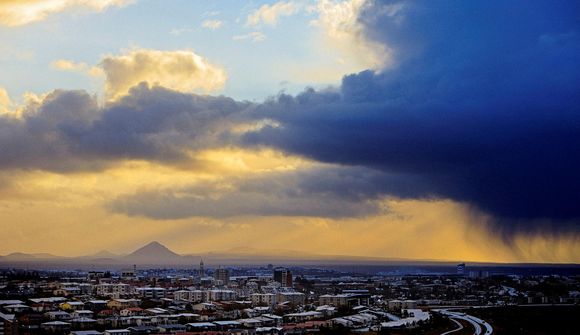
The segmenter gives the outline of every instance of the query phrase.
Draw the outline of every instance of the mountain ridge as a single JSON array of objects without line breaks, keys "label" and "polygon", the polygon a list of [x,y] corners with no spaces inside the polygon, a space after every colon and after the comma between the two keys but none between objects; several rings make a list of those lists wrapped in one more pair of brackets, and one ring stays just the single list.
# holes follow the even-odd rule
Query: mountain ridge
[{"label": "mountain ridge", "polygon": [[97,267],[108,266],[120,267],[128,265],[167,266],[179,266],[196,267],[201,258],[207,265],[243,265],[271,263],[302,264],[413,264],[447,264],[451,265],[464,262],[483,265],[490,264],[498,265],[507,264],[536,264],[540,266],[556,265],[554,266],[579,265],[571,263],[511,263],[489,262],[475,262],[464,260],[435,260],[421,259],[389,258],[377,256],[325,255],[286,249],[262,249],[244,246],[235,247],[221,251],[215,251],[181,255],[173,251],[158,241],[152,241],[128,254],[120,255],[104,250],[88,256],[70,257],[57,256],[47,253],[26,253],[16,252],[0,257],[0,264],[31,264],[31,263],[56,265],[77,264]]}]

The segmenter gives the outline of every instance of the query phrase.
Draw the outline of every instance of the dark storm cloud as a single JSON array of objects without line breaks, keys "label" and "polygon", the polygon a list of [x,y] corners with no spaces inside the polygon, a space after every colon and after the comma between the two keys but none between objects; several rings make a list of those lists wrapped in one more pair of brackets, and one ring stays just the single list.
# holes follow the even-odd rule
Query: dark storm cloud
[{"label": "dark storm cloud", "polygon": [[[112,211],[164,219],[200,216],[266,215],[361,216],[381,211],[377,201],[387,196],[417,199],[443,198],[464,202],[497,218],[497,228],[505,232],[534,230],[580,230],[580,6],[578,1],[529,1],[525,3],[505,1],[404,2],[398,11],[383,9],[387,2],[375,1],[359,17],[369,39],[386,44],[394,57],[394,66],[378,74],[368,71],[346,76],[339,88],[320,91],[310,89],[296,96],[282,94],[259,105],[239,102],[228,98],[183,94],[157,87],[138,86],[120,101],[99,108],[94,97],[78,91],[54,91],[42,104],[31,106],[21,119],[0,117],[0,169],[43,169],[59,171],[102,168],[120,159],[143,159],[168,163],[187,159],[186,152],[227,145],[267,146],[336,165],[328,170],[232,181],[235,191],[207,195],[217,186],[140,193],[111,202]],[[231,127],[266,119],[276,121],[259,130],[239,136]]]},{"label": "dark storm cloud", "polygon": [[4,169],[43,169],[63,172],[67,171],[101,169],[116,161],[126,159],[143,159],[169,163],[186,158],[187,151],[207,148],[226,142],[227,130],[235,118],[232,114],[238,113],[248,107],[248,103],[240,103],[226,97],[213,97],[184,94],[158,87],[149,88],[146,84],[134,87],[130,94],[117,102],[99,108],[96,98],[83,91],[68,91],[58,90],[51,93],[39,104],[30,104],[21,118],[0,117],[0,144],[2,148],[0,167]]},{"label": "dark storm cloud", "polygon": [[399,191],[416,193],[415,188],[422,187],[419,181],[408,191],[409,179],[405,185],[400,185],[399,178],[394,178],[384,173],[361,167],[325,167],[299,171],[274,172],[243,178],[235,178],[213,183],[204,183],[188,187],[147,191],[128,196],[124,196],[114,200],[108,206],[112,211],[133,216],[144,216],[158,220],[177,219],[197,216],[221,218],[237,216],[303,216],[337,218],[370,216],[380,214],[385,210],[381,205],[380,200],[386,188]]},{"label": "dark storm cloud", "polygon": [[270,127],[246,136],[245,143],[272,146],[325,162],[368,167],[400,176],[401,184],[410,177],[426,181],[420,189],[405,195],[385,185],[382,192],[399,196],[434,196],[467,202],[497,217],[506,230],[517,226],[579,229],[580,207],[580,4],[576,2],[533,1],[525,6],[516,2],[408,2],[396,16],[377,16],[383,3],[378,1],[359,18],[366,26],[368,38],[385,43],[394,50],[396,67],[378,74],[367,72],[346,76],[338,92],[307,91],[295,97],[281,95],[257,108],[256,114],[279,122],[282,127]]}]

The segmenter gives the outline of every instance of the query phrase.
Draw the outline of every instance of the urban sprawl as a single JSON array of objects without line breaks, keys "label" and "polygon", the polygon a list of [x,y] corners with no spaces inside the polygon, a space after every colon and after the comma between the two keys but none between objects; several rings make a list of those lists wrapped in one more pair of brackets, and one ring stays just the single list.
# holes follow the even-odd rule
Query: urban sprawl
[{"label": "urban sprawl", "polygon": [[98,271],[54,271],[0,270],[0,335],[32,334],[118,335],[153,334],[304,334],[345,331],[352,333],[388,333],[392,331],[419,329],[442,319],[453,320],[460,327],[471,325],[475,334],[491,334],[494,330],[488,322],[469,314],[469,309],[497,306],[550,304],[578,304],[580,297],[578,276],[557,275],[494,275],[484,271],[470,270],[463,264],[458,264],[456,273],[431,275],[365,274],[326,269],[302,267],[217,267],[206,269],[202,260],[199,266],[188,270],[131,268],[120,272]]}]

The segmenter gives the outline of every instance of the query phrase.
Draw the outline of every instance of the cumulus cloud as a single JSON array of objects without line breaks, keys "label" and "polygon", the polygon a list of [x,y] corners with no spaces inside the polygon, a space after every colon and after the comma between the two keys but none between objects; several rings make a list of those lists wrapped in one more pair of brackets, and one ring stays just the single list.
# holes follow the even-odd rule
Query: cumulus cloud
[{"label": "cumulus cloud", "polygon": [[0,87],[0,115],[2,114],[6,114],[10,112],[11,102],[11,100],[7,92],[4,88]]},{"label": "cumulus cloud", "polygon": [[297,3],[290,1],[282,1],[272,4],[263,4],[259,9],[247,16],[246,25],[249,26],[257,26],[262,24],[266,24],[274,27],[277,23],[279,18],[283,16],[290,16],[295,14],[299,11],[300,7]]},{"label": "cumulus cloud", "polygon": [[181,92],[201,92],[205,93],[214,92],[221,89],[225,84],[227,77],[225,70],[211,63],[206,59],[189,50],[166,51],[143,49],[134,49],[126,54],[117,56],[111,55],[104,57],[100,64],[106,77],[105,89],[109,97],[115,98],[126,94],[130,88],[142,82],[159,85]]},{"label": "cumulus cloud", "polygon": [[80,63],[69,60],[63,59],[52,62],[51,66],[56,69],[64,71],[76,72],[87,75],[95,77],[99,77],[104,75],[103,70],[96,66],[89,66],[88,64],[80,62]]},{"label": "cumulus cloud", "polygon": [[7,26],[19,26],[28,24],[46,19],[50,15],[74,8],[87,9],[100,12],[109,7],[118,6],[123,6],[134,1],[132,0],[4,0],[0,2],[0,24]]},{"label": "cumulus cloud", "polygon": [[247,34],[237,35],[233,36],[232,39],[238,41],[249,40],[255,43],[259,42],[263,42],[266,38],[266,35],[261,32],[255,31],[256,32],[251,32]]},{"label": "cumulus cloud", "polygon": [[[539,2],[524,10],[515,4],[500,2],[493,5],[481,3],[454,3],[453,7],[411,1],[403,20],[392,20],[391,16],[376,17],[376,7],[363,8],[357,21],[365,23],[365,38],[391,46],[396,52],[398,66],[379,74],[367,71],[345,77],[339,90],[327,92],[307,91],[295,97],[283,95],[259,107],[258,114],[275,121],[281,126],[274,128],[266,127],[255,133],[246,135],[246,143],[272,146],[286,151],[329,163],[368,167],[400,175],[401,181],[417,177],[424,181],[423,195],[465,202],[495,216],[503,229],[519,228],[580,229],[580,208],[576,200],[580,194],[579,170],[580,126],[578,119],[580,72],[576,62],[580,55],[580,38],[579,3],[572,2]],[[491,11],[499,15],[491,22],[487,14]],[[519,29],[513,28],[516,12]],[[377,0],[373,6],[383,5]]]},{"label": "cumulus cloud", "polygon": [[365,32],[365,24],[361,20],[362,13],[372,6],[379,10],[374,14],[383,18],[391,18],[397,17],[403,7],[398,4],[388,4],[378,7],[372,0],[319,0],[313,10],[318,13],[318,18],[313,21],[313,25],[319,27],[323,32],[326,45],[340,51],[342,62],[354,63],[365,69],[381,70],[387,66],[392,61],[390,53],[390,49],[385,43],[381,43],[368,38]]},{"label": "cumulus cloud", "polygon": [[204,20],[202,23],[202,27],[208,29],[212,30],[216,30],[222,27],[223,23],[223,21],[219,20]]},{"label": "cumulus cloud", "polygon": [[127,96],[101,107],[97,98],[82,91],[69,91],[57,90],[39,99],[32,100],[25,106],[19,118],[0,116],[0,147],[4,148],[0,161],[0,169],[40,169],[54,171],[96,170],[126,159],[139,159],[170,163],[188,159],[191,152],[226,143],[225,134],[235,119],[233,115],[248,107],[248,103],[240,103],[228,98],[191,95],[143,84],[133,88]]}]

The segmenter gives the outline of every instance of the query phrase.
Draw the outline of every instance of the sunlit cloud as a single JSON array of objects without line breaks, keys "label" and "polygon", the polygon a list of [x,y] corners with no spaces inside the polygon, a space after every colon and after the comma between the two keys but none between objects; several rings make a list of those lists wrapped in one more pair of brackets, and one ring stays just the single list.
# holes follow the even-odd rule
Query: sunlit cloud
[{"label": "sunlit cloud", "polygon": [[223,23],[223,21],[219,20],[204,20],[202,23],[202,27],[208,29],[212,30],[216,30],[222,27]]},{"label": "sunlit cloud", "polygon": [[109,97],[118,97],[127,93],[130,88],[142,82],[163,86],[181,92],[199,92],[206,93],[218,91],[224,87],[227,77],[224,69],[211,63],[205,58],[189,50],[166,51],[143,49],[134,49],[123,55],[109,55],[104,57],[100,64],[106,76],[105,89]]},{"label": "sunlit cloud", "polygon": [[6,114],[10,112],[12,103],[7,91],[4,88],[0,87],[0,114]]},{"label": "sunlit cloud", "polygon": [[246,26],[257,26],[263,24],[274,26],[277,24],[279,18],[285,16],[290,16],[295,14],[299,11],[300,7],[298,3],[291,1],[282,1],[272,4],[265,4],[255,11],[248,16],[246,22]]},{"label": "sunlit cloud", "polygon": [[85,9],[99,12],[111,7],[116,7],[125,6],[135,0],[4,0],[0,2],[0,24],[7,26],[19,26],[28,24],[46,19],[50,15],[74,8]]},{"label": "sunlit cloud", "polygon": [[61,60],[54,61],[51,65],[53,68],[64,71],[76,72],[94,77],[101,77],[105,75],[102,69],[96,66],[91,66],[87,64],[82,62],[78,63],[70,60],[61,59]]},{"label": "sunlit cloud", "polygon": [[[318,18],[312,21],[312,24],[322,30],[324,47],[329,47],[340,52],[340,62],[343,62],[342,66],[349,65],[350,67],[357,66],[359,71],[366,69],[380,70],[389,65],[392,59],[387,45],[369,40],[365,34],[365,26],[359,19],[362,13],[372,1],[366,0],[319,0],[316,5],[311,10],[318,14]],[[395,15],[403,8],[398,5],[383,13],[391,16]],[[350,68],[351,71],[355,69]]]},{"label": "sunlit cloud", "polygon": [[233,36],[232,39],[236,41],[239,41],[248,40],[255,43],[262,42],[266,39],[266,35],[261,32],[255,31],[247,34],[237,35]]}]

